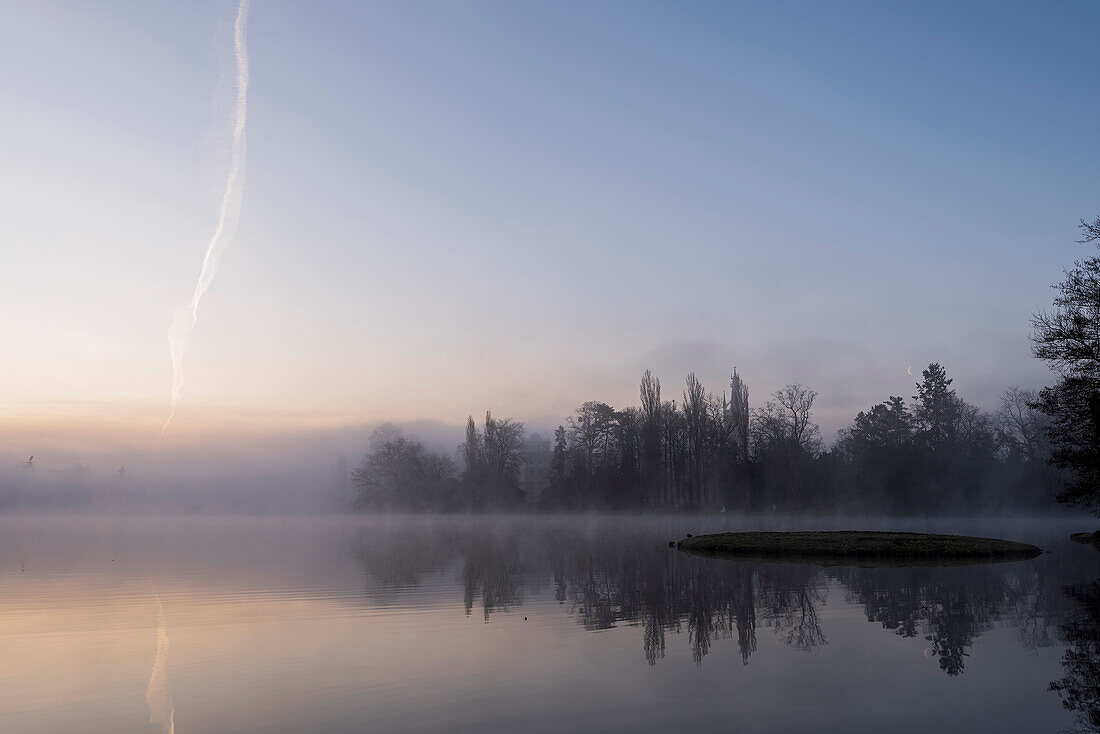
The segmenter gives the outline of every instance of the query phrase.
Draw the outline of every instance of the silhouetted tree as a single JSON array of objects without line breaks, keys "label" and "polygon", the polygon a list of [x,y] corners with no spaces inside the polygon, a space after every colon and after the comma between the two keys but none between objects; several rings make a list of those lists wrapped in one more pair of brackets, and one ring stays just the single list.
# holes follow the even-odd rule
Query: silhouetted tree
[{"label": "silhouetted tree", "polygon": [[642,421],[640,409],[630,407],[617,413],[615,442],[619,450],[618,467],[615,475],[608,485],[609,493],[609,503],[615,507],[634,507],[644,503],[645,495],[642,485],[641,456],[641,427]]},{"label": "silhouetted tree", "polygon": [[804,489],[810,477],[813,462],[820,449],[819,427],[812,421],[812,408],[817,393],[809,388],[795,384],[776,391],[771,399],[753,413],[750,428],[757,473],[763,480],[764,487],[770,489],[774,496],[790,501],[797,510],[802,511],[804,502]]},{"label": "silhouetted tree", "polygon": [[380,510],[404,509],[419,510],[447,510],[453,504],[453,482],[455,471],[453,462],[447,457],[427,452],[421,442],[407,438],[394,426],[387,424],[375,429],[371,437],[371,449],[358,468],[352,470],[352,480],[358,492],[356,506],[361,509]]},{"label": "silhouetted tree", "polygon": [[662,437],[662,412],[660,380],[655,378],[650,371],[646,370],[640,383],[640,409],[641,471],[647,502],[651,506],[659,504],[665,476],[662,467],[661,441]]},{"label": "silhouetted tree", "polygon": [[[643,374],[639,388],[640,406],[618,410],[601,401],[584,402],[557,432],[539,505],[546,509],[623,508],[702,508],[719,506],[829,512],[853,509],[888,512],[976,511],[980,508],[1033,509],[1040,506],[1051,476],[1037,468],[1047,450],[1043,431],[1044,417],[1028,405],[1027,392],[1010,389],[1000,414],[988,414],[958,398],[944,367],[932,362],[924,372],[912,405],[897,395],[858,414],[850,426],[840,431],[833,447],[824,452],[819,428],[813,420],[816,391],[796,383],[777,391],[761,406],[750,413],[747,388],[735,370],[731,376],[730,395],[714,396],[692,373],[687,376],[682,403],[661,400],[661,383],[650,371]],[[471,418],[462,450],[467,469],[464,475],[475,508],[484,504],[477,488],[490,486],[485,442]]]},{"label": "silhouetted tree", "polygon": [[566,436],[564,426],[559,425],[555,430],[554,437],[554,441],[548,479],[550,488],[555,490],[563,486],[566,481]]},{"label": "silhouetted tree", "polygon": [[889,400],[859,413],[850,427],[841,431],[837,444],[836,451],[852,470],[845,475],[844,481],[856,496],[846,498],[874,511],[913,511],[916,507],[915,489],[923,475],[915,440],[915,422],[902,397],[890,396]]},{"label": "silhouetted tree", "polygon": [[702,504],[706,491],[705,485],[707,468],[708,418],[707,403],[705,390],[693,373],[689,373],[683,395],[684,436],[685,440],[684,450],[687,485],[687,503],[696,506]]},{"label": "silhouetted tree", "polygon": [[474,509],[514,505],[524,499],[520,486],[520,471],[522,464],[522,442],[525,432],[524,424],[510,419],[496,419],[487,411],[483,429],[479,432],[471,417],[467,420],[466,441],[459,447],[466,463],[462,479],[470,505]]},{"label": "silhouetted tree", "polygon": [[[1100,257],[1093,256],[1076,262],[1057,286],[1052,312],[1039,312],[1033,318],[1033,354],[1046,361],[1060,377],[1056,384],[1041,391],[1037,405],[1052,421],[1049,432],[1053,448],[1051,458],[1054,466],[1070,471],[1058,500],[1100,512]],[[1084,236],[1079,242],[1100,244],[1100,216],[1093,222],[1080,222]]]},{"label": "silhouetted tree", "polygon": [[610,405],[596,401],[590,401],[583,404],[569,420],[571,445],[579,452],[578,460],[582,461],[587,474],[591,474],[595,472],[598,465],[606,461],[612,453],[615,430],[616,412]]},{"label": "silhouetted tree", "polygon": [[1050,444],[1048,432],[1050,421],[1048,417],[1037,409],[1038,396],[1034,391],[1021,389],[1017,385],[1006,389],[1001,396],[1001,409],[997,416],[997,430],[999,439],[1003,449],[1018,461],[1038,465],[1044,464],[1050,457]]},{"label": "silhouetted tree", "polygon": [[747,475],[749,463],[750,439],[750,423],[749,390],[735,369],[730,378],[730,396],[726,414],[731,454],[727,463],[727,484],[736,485],[741,489],[743,497],[742,506],[745,511],[750,511],[752,507],[751,485]]},{"label": "silhouetted tree", "polygon": [[1032,391],[1010,386],[1001,396],[1001,408],[993,418],[1001,465],[994,471],[1000,477],[1002,506],[1015,506],[1031,509],[1042,508],[1051,504],[1057,493],[1057,470],[1050,464],[1051,450],[1049,435],[1050,418],[1037,409],[1038,395]]},{"label": "silhouetted tree", "polygon": [[946,377],[946,371],[939,363],[932,363],[922,372],[923,380],[917,384],[918,393],[914,398],[917,402],[915,414],[919,438],[930,451],[941,451],[953,444],[957,433],[959,414],[959,404],[955,390],[950,388],[953,380]]}]

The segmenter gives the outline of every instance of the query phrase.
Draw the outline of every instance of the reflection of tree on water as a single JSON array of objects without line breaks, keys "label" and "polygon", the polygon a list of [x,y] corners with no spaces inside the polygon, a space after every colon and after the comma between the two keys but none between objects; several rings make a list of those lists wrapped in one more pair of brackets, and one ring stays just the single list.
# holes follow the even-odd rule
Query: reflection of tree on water
[{"label": "reflection of tree on water", "polygon": [[771,628],[788,647],[809,651],[827,643],[818,616],[830,581],[840,583],[850,600],[862,605],[868,618],[905,637],[924,637],[942,669],[950,676],[962,674],[973,641],[997,624],[1016,625],[1027,648],[1053,644],[1051,608],[1060,603],[1034,564],[953,568],[876,568],[834,567],[826,570],[813,565],[758,563],[693,559],[674,554],[637,554],[608,548],[606,552],[556,555],[555,582],[559,601],[568,601],[586,629],[604,629],[622,621],[642,626],[645,657],[652,664],[664,656],[666,631],[680,632],[686,625],[693,658],[698,664],[710,651],[714,641],[736,636],[743,663],[757,650],[757,626]]},{"label": "reflection of tree on water", "polygon": [[972,605],[964,589],[945,589],[942,597],[933,605],[929,607],[926,623],[929,632],[924,638],[931,643],[932,654],[938,658],[940,666],[948,675],[955,676],[963,672],[968,650],[976,638],[990,627],[988,612],[989,608],[981,602]]},{"label": "reflection of tree on water", "polygon": [[601,539],[585,544],[551,544],[550,558],[558,602],[568,605],[583,626],[590,630],[606,629],[621,623],[642,626],[643,650],[648,663],[654,664],[665,655],[667,632],[680,633],[686,626],[694,660],[698,662],[709,652],[713,640],[737,635],[743,661],[756,650],[754,576],[749,565],[741,564],[712,564],[695,562],[673,551],[648,548]]},{"label": "reflection of tree on water", "polygon": [[774,628],[788,646],[804,651],[809,651],[827,643],[818,621],[817,606],[824,604],[821,574],[815,567],[792,565],[778,567],[783,572],[772,575],[768,580],[764,596],[767,625]]},{"label": "reflection of tree on water", "polygon": [[540,578],[553,578],[555,600],[567,606],[584,628],[595,632],[623,623],[642,627],[644,657],[652,665],[665,656],[667,632],[681,633],[686,626],[693,659],[699,664],[717,640],[736,637],[743,663],[757,650],[757,620],[775,631],[789,646],[809,650],[825,642],[817,618],[817,607],[822,603],[820,570],[810,566],[702,562],[665,549],[658,550],[616,537],[587,537],[553,528],[534,535],[497,527],[464,531],[451,526],[424,526],[417,535],[383,528],[361,538],[356,553],[365,570],[387,590],[415,586],[426,574],[437,574],[457,562],[466,614],[479,604],[487,621],[492,612],[521,606]]},{"label": "reflection of tree on water", "polygon": [[975,639],[988,629],[1014,602],[1019,587],[1003,574],[982,567],[960,568],[843,569],[836,574],[848,589],[850,598],[863,605],[869,621],[874,621],[904,637],[914,637],[919,633],[929,642],[932,655],[938,658],[940,666],[949,676],[963,673],[967,652]]},{"label": "reflection of tree on water", "polygon": [[480,605],[487,621],[493,611],[504,611],[523,604],[523,590],[525,586],[523,575],[529,563],[524,554],[531,549],[522,543],[518,530],[509,528],[473,533],[451,526],[422,521],[412,534],[408,528],[395,525],[381,525],[360,537],[353,552],[365,571],[385,589],[397,590],[419,586],[426,576],[443,573],[460,558],[461,562],[460,582],[463,588],[466,614],[471,614],[475,604]]},{"label": "reflection of tree on water", "polygon": [[471,614],[474,604],[480,599],[484,617],[488,622],[491,612],[498,610],[504,611],[523,604],[522,582],[521,575],[524,569],[524,562],[520,555],[518,537],[514,533],[501,536],[492,536],[463,544],[460,552],[464,560],[462,574],[465,614]]},{"label": "reflection of tree on water", "polygon": [[665,656],[668,633],[686,632],[693,660],[700,664],[716,641],[735,637],[743,664],[757,651],[757,627],[770,628],[784,644],[799,650],[813,650],[827,643],[818,615],[831,586],[843,587],[849,600],[863,606],[867,618],[904,637],[924,637],[947,675],[961,675],[973,641],[996,625],[1016,625],[1026,647],[1041,647],[1055,642],[1054,620],[1061,617],[1063,576],[1048,558],[1021,564],[943,568],[861,568],[749,562],[693,558],[638,538],[636,533],[583,533],[570,526],[513,527],[497,524],[484,527],[426,526],[416,535],[401,532],[365,537],[358,552],[365,569],[387,589],[415,583],[419,575],[456,569],[467,615],[479,604],[487,621],[493,612],[518,607],[550,582],[555,596],[587,631],[603,630],[622,624],[641,627],[644,657],[652,665]]},{"label": "reflection of tree on water", "polygon": [[[427,574],[439,573],[453,560],[452,533],[447,533],[433,525],[427,525],[423,528],[417,527],[399,527],[394,524],[374,527],[357,540],[353,552],[365,572],[385,589],[397,589],[419,586]],[[428,535],[427,541],[409,536],[419,531]]]},{"label": "reflection of tree on water", "polygon": [[1056,619],[1065,606],[1056,574],[1049,559],[1035,562],[988,566],[892,568],[839,568],[828,571],[846,587],[850,599],[862,605],[869,621],[876,621],[903,637],[923,636],[930,644],[929,649],[947,675],[955,676],[963,672],[970,647],[978,637],[998,624],[1015,626],[1025,647],[1032,649],[1055,644]]},{"label": "reflection of tree on water", "polygon": [[1076,608],[1070,621],[1062,625],[1061,630],[1069,646],[1061,659],[1065,670],[1064,677],[1050,684],[1050,689],[1061,695],[1063,707],[1076,713],[1080,731],[1100,732],[1100,581],[1067,587],[1066,594]]}]

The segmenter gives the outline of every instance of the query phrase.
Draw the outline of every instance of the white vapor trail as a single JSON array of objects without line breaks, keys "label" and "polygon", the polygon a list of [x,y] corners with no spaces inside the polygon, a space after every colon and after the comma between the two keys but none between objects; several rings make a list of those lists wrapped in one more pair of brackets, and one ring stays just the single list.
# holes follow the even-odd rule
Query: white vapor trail
[{"label": "white vapor trail", "polygon": [[169,642],[162,603],[158,593],[155,597],[158,611],[158,621],[155,658],[146,690],[147,705],[150,713],[150,723],[156,725],[163,734],[174,734],[174,707],[168,683],[166,664]]},{"label": "white vapor trail", "polygon": [[237,67],[235,117],[233,129],[231,161],[225,188],[220,205],[218,221],[207,247],[199,277],[190,301],[177,308],[168,336],[173,372],[170,413],[160,433],[162,438],[174,416],[181,396],[184,381],[183,364],[190,337],[196,323],[200,302],[214,278],[220,257],[233,238],[237,227],[243,193],[246,144],[245,132],[247,111],[246,98],[249,75],[245,28],[249,0],[240,0],[234,26],[234,47]]}]

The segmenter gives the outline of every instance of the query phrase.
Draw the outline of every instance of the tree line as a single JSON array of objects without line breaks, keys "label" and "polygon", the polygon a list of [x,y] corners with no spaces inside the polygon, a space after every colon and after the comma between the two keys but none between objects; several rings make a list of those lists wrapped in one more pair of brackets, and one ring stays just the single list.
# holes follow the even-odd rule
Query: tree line
[{"label": "tree line", "polygon": [[817,392],[797,383],[776,391],[759,406],[750,409],[747,385],[734,370],[727,391],[718,396],[705,390],[693,373],[688,375],[680,400],[661,400],[661,382],[647,371],[640,383],[640,406],[617,411],[604,403],[586,403],[556,432],[549,484],[540,496],[540,506],[550,509],[726,509],[732,511],[933,513],[1049,506],[1057,474],[1048,466],[1047,418],[1034,407],[1036,395],[1014,387],[1003,393],[1001,410],[988,414],[958,397],[944,368],[935,362],[925,369],[911,403],[896,395],[859,413],[827,449],[813,413]]},{"label": "tree line", "polygon": [[397,426],[386,424],[374,430],[370,439],[370,450],[359,466],[351,471],[351,479],[357,490],[356,507],[363,510],[386,511],[473,511],[514,508],[524,503],[525,497],[520,487],[520,478],[524,467],[523,440],[526,432],[524,424],[510,419],[496,419],[487,411],[484,423],[479,427],[470,416],[467,422],[465,440],[458,448],[465,467],[459,472],[453,459],[447,455],[428,451],[419,440],[407,437]]},{"label": "tree line", "polygon": [[[776,391],[757,407],[750,407],[748,387],[735,369],[723,394],[708,392],[694,374],[689,374],[678,399],[664,399],[661,381],[647,370],[639,381],[639,405],[618,409],[599,401],[584,402],[557,430],[543,458],[547,462],[545,485],[535,488],[538,508],[546,510],[727,510],[731,511],[932,513],[975,511],[980,508],[1033,509],[1050,505],[1057,474],[1050,466],[1049,419],[1035,408],[1038,395],[1013,387],[1003,393],[1001,410],[988,414],[958,397],[944,368],[935,362],[925,369],[911,401],[896,395],[859,413],[827,449],[813,413],[817,392],[797,383]],[[360,508],[373,510],[468,511],[515,508],[535,500],[521,489],[524,471],[541,459],[528,451],[524,424],[487,413],[481,425],[468,418],[465,441],[458,447],[461,469],[450,457],[430,451],[392,426],[381,427],[372,437],[371,450],[353,474]]]},{"label": "tree line", "polygon": [[[552,449],[530,451],[523,423],[487,415],[480,427],[470,416],[459,452],[463,466],[386,426],[372,437],[371,450],[353,476],[361,509],[448,510],[510,509],[535,500],[545,510],[729,510],[734,511],[931,513],[1042,509],[1055,499],[1100,513],[1100,256],[1076,261],[1057,288],[1052,310],[1033,316],[1033,355],[1049,363],[1059,380],[1038,393],[1013,387],[1002,393],[1000,410],[985,412],[958,396],[942,364],[929,364],[910,399],[895,395],[858,413],[830,447],[825,446],[812,412],[818,393],[800,384],[787,385],[751,409],[748,388],[735,369],[720,396],[707,390],[692,372],[679,395],[666,400],[660,380],[647,370],[639,383],[639,405],[618,409],[602,401],[584,402],[554,433]],[[523,486],[533,465],[545,463],[545,483],[525,493]],[[1082,221],[1082,243],[1100,245],[1100,216],[1093,223]]]}]

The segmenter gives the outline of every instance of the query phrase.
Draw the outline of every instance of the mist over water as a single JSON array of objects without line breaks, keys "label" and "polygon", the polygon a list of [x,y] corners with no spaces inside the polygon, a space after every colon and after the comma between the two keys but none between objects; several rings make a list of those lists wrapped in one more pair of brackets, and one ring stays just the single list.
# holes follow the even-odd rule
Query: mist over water
[{"label": "mist over water", "polygon": [[1100,219],[1095,208],[1095,41],[1100,5],[676,3],[259,3],[241,0],[96,5],[58,0],[0,4],[3,130],[0,246],[0,365],[0,734],[486,732],[1100,733],[1100,530],[1100,368]]},{"label": "mist over water", "polygon": [[[667,541],[693,531],[808,526],[795,518],[418,517],[376,518],[0,518],[0,691],[0,716],[7,732],[108,732],[145,730],[210,732],[381,731],[670,731],[689,724],[713,731],[736,719],[742,731],[872,731],[887,716],[897,731],[1059,731],[1076,720],[1049,684],[1088,685],[1062,663],[1100,626],[1087,589],[1100,570],[1100,552],[1067,541],[1064,521],[998,520],[1001,536],[1039,543],[1050,552],[1032,561],[957,567],[868,568],[701,559],[668,548]],[[825,526],[989,533],[988,521],[869,519],[828,521]]]}]

